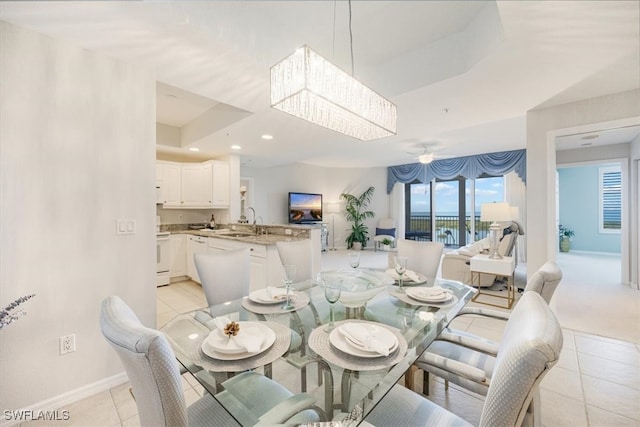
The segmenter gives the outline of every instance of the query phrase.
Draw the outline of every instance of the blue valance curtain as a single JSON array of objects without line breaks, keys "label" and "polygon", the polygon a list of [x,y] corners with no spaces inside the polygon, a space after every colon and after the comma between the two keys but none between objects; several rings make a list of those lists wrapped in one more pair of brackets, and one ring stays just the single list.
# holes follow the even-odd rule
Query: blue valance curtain
[{"label": "blue valance curtain", "polygon": [[390,194],[396,182],[409,183],[417,180],[425,184],[435,178],[447,180],[462,176],[468,179],[475,179],[484,173],[498,176],[513,171],[526,183],[526,149],[492,153],[448,159],[436,160],[428,164],[415,163],[388,167],[387,193]]}]

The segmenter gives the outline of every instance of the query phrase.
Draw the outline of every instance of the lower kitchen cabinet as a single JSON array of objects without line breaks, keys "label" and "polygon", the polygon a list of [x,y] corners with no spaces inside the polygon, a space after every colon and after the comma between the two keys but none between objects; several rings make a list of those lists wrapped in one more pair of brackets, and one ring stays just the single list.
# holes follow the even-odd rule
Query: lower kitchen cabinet
[{"label": "lower kitchen cabinet", "polygon": [[181,234],[172,234],[170,237],[170,257],[171,261],[170,274],[170,278],[175,278],[185,276],[187,275],[186,260],[186,249],[187,235]]},{"label": "lower kitchen cabinet", "polygon": [[186,246],[186,266],[187,276],[197,283],[201,283],[199,276],[195,267],[194,256],[196,253],[200,253],[207,252],[208,249],[207,244],[208,238],[194,235],[189,235],[187,239]]}]

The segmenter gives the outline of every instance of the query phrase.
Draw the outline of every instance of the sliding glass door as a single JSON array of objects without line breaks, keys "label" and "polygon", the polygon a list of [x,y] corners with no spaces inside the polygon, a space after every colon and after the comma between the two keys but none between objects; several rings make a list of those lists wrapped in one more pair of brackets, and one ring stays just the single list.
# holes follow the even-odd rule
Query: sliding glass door
[{"label": "sliding glass door", "polygon": [[415,240],[438,241],[444,243],[446,247],[456,248],[486,237],[488,233],[489,223],[480,221],[480,206],[485,203],[500,202],[504,200],[504,180],[502,176],[494,177],[485,175],[475,180],[467,180],[462,177],[451,180],[441,180],[437,179],[433,182],[425,184],[416,181],[405,185],[405,221],[406,227],[405,238]]}]

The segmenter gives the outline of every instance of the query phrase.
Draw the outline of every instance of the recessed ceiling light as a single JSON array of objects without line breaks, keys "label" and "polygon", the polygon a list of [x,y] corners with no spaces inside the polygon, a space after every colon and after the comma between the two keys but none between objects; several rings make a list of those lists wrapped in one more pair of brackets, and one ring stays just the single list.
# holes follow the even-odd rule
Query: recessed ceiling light
[{"label": "recessed ceiling light", "polygon": [[232,145],[231,148],[233,150],[240,150],[242,149],[241,146],[237,145]]},{"label": "recessed ceiling light", "polygon": [[198,149],[200,148],[192,147],[188,149],[190,150],[189,151],[197,152],[201,150]]},{"label": "recessed ceiling light", "polygon": [[263,134],[261,137],[262,139],[267,140],[272,140],[273,138],[273,136],[268,134]]},{"label": "recessed ceiling light", "polygon": [[590,134],[592,135],[588,135],[581,137],[582,140],[586,140],[595,139],[599,137],[599,134]]}]

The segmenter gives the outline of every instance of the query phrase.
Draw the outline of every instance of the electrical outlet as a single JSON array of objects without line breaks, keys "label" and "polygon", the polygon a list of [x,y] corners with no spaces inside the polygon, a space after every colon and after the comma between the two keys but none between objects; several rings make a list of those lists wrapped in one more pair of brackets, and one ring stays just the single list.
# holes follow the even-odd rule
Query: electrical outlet
[{"label": "electrical outlet", "polygon": [[76,349],[75,334],[71,334],[69,335],[61,336],[60,339],[60,355],[62,355],[76,351]]}]

